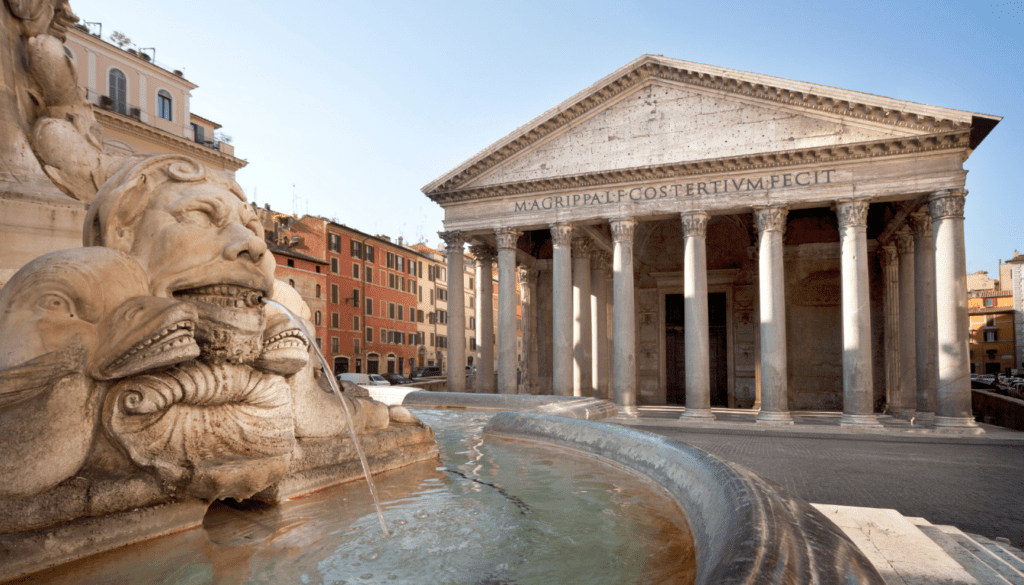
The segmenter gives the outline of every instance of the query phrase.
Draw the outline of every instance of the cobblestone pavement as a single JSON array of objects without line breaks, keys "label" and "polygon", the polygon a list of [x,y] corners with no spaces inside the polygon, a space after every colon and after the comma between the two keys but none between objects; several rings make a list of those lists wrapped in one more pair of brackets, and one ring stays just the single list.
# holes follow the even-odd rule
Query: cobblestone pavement
[{"label": "cobblestone pavement", "polygon": [[812,503],[894,509],[906,516],[922,517],[934,524],[952,525],[964,531],[990,537],[1006,537],[1017,547],[1024,547],[1024,445],[942,444],[847,440],[816,437],[804,438],[716,434],[702,434],[699,428],[677,428],[662,426],[645,426],[639,421],[631,426],[700,448],[725,460],[740,464],[777,483],[792,494]]}]

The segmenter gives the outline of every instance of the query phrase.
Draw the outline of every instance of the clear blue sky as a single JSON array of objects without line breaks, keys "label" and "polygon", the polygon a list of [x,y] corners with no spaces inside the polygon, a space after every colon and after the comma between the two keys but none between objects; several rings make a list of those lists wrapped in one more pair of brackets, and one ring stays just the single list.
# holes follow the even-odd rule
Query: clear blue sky
[{"label": "clear blue sky", "polygon": [[[251,198],[285,212],[299,211],[331,217],[365,231],[437,243],[443,211],[420,193],[420,188],[507,133],[636,57],[646,53],[1005,117],[968,161],[967,245],[968,271],[997,271],[998,260],[1024,249],[1024,210],[1019,200],[1024,168],[1024,132],[1021,94],[1024,90],[1024,2],[707,2],[360,2],[125,2],[121,0],[72,0],[72,9],[85,20],[102,22],[104,35],[121,30],[140,47],[157,47],[158,61],[180,69],[200,87],[193,92],[192,111],[220,123],[233,138],[237,155],[250,161],[236,176]],[[293,209],[293,186],[300,205]]]}]

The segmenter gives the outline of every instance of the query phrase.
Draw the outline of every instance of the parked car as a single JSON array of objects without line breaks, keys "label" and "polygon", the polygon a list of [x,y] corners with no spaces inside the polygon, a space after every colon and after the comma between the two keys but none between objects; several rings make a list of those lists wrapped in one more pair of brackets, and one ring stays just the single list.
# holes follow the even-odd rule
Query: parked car
[{"label": "parked car", "polygon": [[400,374],[390,373],[386,373],[381,375],[392,385],[399,385],[410,384],[414,383],[413,381]]},{"label": "parked car", "polygon": [[385,378],[380,375],[376,374],[348,373],[342,373],[335,376],[340,381],[347,381],[360,386],[389,386],[390,384]]},{"label": "parked car", "polygon": [[416,368],[412,371],[410,377],[414,379],[416,378],[435,377],[443,377],[444,375],[441,370],[441,366],[425,366]]}]

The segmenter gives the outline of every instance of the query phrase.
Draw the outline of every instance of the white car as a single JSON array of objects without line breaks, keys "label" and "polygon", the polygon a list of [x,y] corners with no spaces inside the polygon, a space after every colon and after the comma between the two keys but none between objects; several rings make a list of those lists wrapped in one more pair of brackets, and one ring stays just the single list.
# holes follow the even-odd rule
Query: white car
[{"label": "white car", "polygon": [[336,374],[336,378],[340,381],[347,381],[360,386],[390,386],[390,384],[383,376],[376,374],[348,373]]}]

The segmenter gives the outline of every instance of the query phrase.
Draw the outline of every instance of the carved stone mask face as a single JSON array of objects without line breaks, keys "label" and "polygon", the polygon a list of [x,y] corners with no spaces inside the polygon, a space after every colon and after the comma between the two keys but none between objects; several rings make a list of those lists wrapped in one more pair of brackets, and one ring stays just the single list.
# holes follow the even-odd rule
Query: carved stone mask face
[{"label": "carved stone mask face", "polygon": [[270,293],[273,283],[274,261],[263,240],[263,230],[253,210],[228,189],[210,182],[182,183],[168,182],[158,188],[136,227],[130,254],[148,271],[152,295],[190,302],[197,308],[199,319],[196,336],[206,356],[216,361],[248,362],[257,355],[266,320],[264,307],[258,298]]}]

